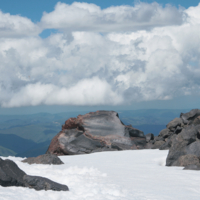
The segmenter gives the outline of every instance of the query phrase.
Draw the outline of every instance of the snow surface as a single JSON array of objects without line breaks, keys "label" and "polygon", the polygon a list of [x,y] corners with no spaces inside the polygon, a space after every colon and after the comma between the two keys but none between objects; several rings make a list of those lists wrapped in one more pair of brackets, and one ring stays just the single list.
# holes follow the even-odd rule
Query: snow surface
[{"label": "snow surface", "polygon": [[70,192],[41,191],[36,191],[32,189],[20,187],[0,187],[0,199],[3,200],[59,200],[167,200],[171,199],[176,200],[195,200],[200,198],[200,171],[196,171],[182,170],[182,167],[165,167],[165,162],[168,151],[150,150],[131,150],[127,151],[105,152],[83,155],[69,156],[62,156],[60,157],[65,164],[63,165],[31,165],[20,162],[23,158],[15,157],[8,157],[16,162],[18,166],[28,174],[46,177],[57,182],[68,185]]}]

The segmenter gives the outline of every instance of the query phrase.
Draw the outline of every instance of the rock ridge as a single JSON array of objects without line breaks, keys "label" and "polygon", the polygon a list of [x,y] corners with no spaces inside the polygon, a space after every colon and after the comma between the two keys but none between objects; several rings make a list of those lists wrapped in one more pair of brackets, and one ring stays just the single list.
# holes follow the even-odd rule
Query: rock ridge
[{"label": "rock ridge", "polygon": [[181,113],[179,118],[176,118],[171,121],[166,125],[166,129],[161,130],[158,136],[153,139],[155,140],[150,140],[153,144],[152,148],[158,148],[161,150],[165,150],[169,149],[169,152],[166,161],[166,166],[185,166],[183,167],[190,166],[185,169],[195,169],[195,170],[199,169],[200,163],[200,110],[198,109],[194,109],[189,112],[185,113]]}]

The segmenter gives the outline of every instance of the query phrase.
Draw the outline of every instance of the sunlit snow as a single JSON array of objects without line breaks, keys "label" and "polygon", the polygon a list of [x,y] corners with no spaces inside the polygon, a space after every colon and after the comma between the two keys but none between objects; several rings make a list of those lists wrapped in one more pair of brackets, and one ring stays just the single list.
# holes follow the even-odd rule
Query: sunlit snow
[{"label": "sunlit snow", "polygon": [[19,187],[0,187],[0,200],[33,200],[39,200],[169,200],[167,199],[195,200],[200,198],[200,191],[199,187],[200,183],[200,171],[192,171],[182,170],[182,167],[165,167],[165,162],[168,151],[150,150],[130,150],[129,151],[103,152],[86,155],[66,156],[60,157],[65,164],[63,165],[31,165],[20,162],[23,158],[9,157],[9,158],[16,162],[18,166],[28,174],[46,177],[57,182],[68,185],[70,192],[40,191],[36,191],[32,189]]}]

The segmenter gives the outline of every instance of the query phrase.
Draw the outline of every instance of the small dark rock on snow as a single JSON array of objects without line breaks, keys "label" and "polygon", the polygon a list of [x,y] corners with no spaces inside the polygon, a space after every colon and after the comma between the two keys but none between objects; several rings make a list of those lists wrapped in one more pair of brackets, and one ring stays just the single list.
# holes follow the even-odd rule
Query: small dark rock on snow
[{"label": "small dark rock on snow", "polygon": [[23,179],[25,183],[25,187],[34,188],[32,189],[39,190],[45,190],[62,191],[69,191],[68,187],[65,185],[59,184],[50,180],[49,179],[37,176],[33,176],[25,175],[24,174]]},{"label": "small dark rock on snow", "polygon": [[0,158],[0,185],[5,187],[10,186],[24,186],[23,176],[27,174],[19,168],[16,164],[16,163],[11,160],[8,159],[4,160]]},{"label": "small dark rock on snow", "polygon": [[30,164],[50,164],[57,165],[64,164],[60,159],[58,156],[51,154],[43,154],[45,155],[41,155],[37,157],[30,157],[26,159],[22,160],[22,162]]},{"label": "small dark rock on snow", "polygon": [[63,191],[67,191],[69,190],[67,186],[65,185],[60,184],[50,180],[49,179],[37,176],[30,176],[28,175],[18,167],[16,163],[11,160],[8,159],[4,160],[0,158],[0,185],[4,187],[13,186],[19,186],[32,188],[36,190],[46,190]]}]

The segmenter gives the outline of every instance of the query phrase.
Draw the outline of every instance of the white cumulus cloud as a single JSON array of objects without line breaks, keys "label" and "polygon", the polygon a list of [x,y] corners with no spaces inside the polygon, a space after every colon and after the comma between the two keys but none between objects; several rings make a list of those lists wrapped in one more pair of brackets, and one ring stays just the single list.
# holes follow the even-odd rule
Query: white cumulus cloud
[{"label": "white cumulus cloud", "polygon": [[53,105],[57,104],[58,105],[88,105],[86,104],[93,105],[118,104],[122,103],[122,97],[111,90],[111,86],[104,80],[100,80],[98,77],[94,77],[90,79],[85,79],[80,81],[75,85],[69,88],[63,87],[59,87],[55,85],[51,84],[43,84],[40,82],[33,84],[28,84],[23,87],[21,87],[19,91],[15,93],[10,94],[11,98],[7,101],[3,101],[2,104],[3,107],[9,107],[32,106],[41,105],[39,104]]},{"label": "white cumulus cloud", "polygon": [[[4,29],[0,30],[0,105],[6,107],[32,106],[44,104],[49,105],[112,105],[133,103],[137,101],[166,100],[185,95],[200,95],[200,22],[200,5],[183,10],[178,10],[170,5],[163,7],[156,3],[151,4],[141,3],[131,6],[125,6],[111,7],[103,10],[94,4],[76,3],[69,5],[62,3],[57,4],[54,11],[44,14],[39,24],[33,24],[30,19],[3,13],[0,23],[8,27],[15,27],[6,36]],[[39,31],[46,28],[60,29],[59,33],[53,34],[46,38],[38,37]],[[13,26],[6,22],[6,15],[13,22]],[[22,25],[16,25],[19,20],[23,21]],[[34,30],[32,35],[28,33]]]},{"label": "white cumulus cloud", "polygon": [[94,4],[83,3],[75,2],[70,5],[63,3],[59,3],[55,6],[55,10],[49,13],[44,13],[40,25],[45,28],[53,28],[65,30],[69,31],[99,31],[103,32],[116,31],[131,31],[141,29],[146,29],[151,28],[157,26],[161,26],[182,24],[186,15],[181,9],[178,10],[174,7],[170,5],[167,5],[163,8],[162,6],[155,2],[151,4],[143,3],[139,3],[134,6],[114,6],[104,9],[102,9],[98,6]]},{"label": "white cumulus cloud", "polygon": [[11,15],[8,13],[3,13],[0,9],[0,37],[15,37],[28,36],[32,36],[37,35],[43,30],[36,24],[35,24],[29,19],[28,18],[17,15]]}]

